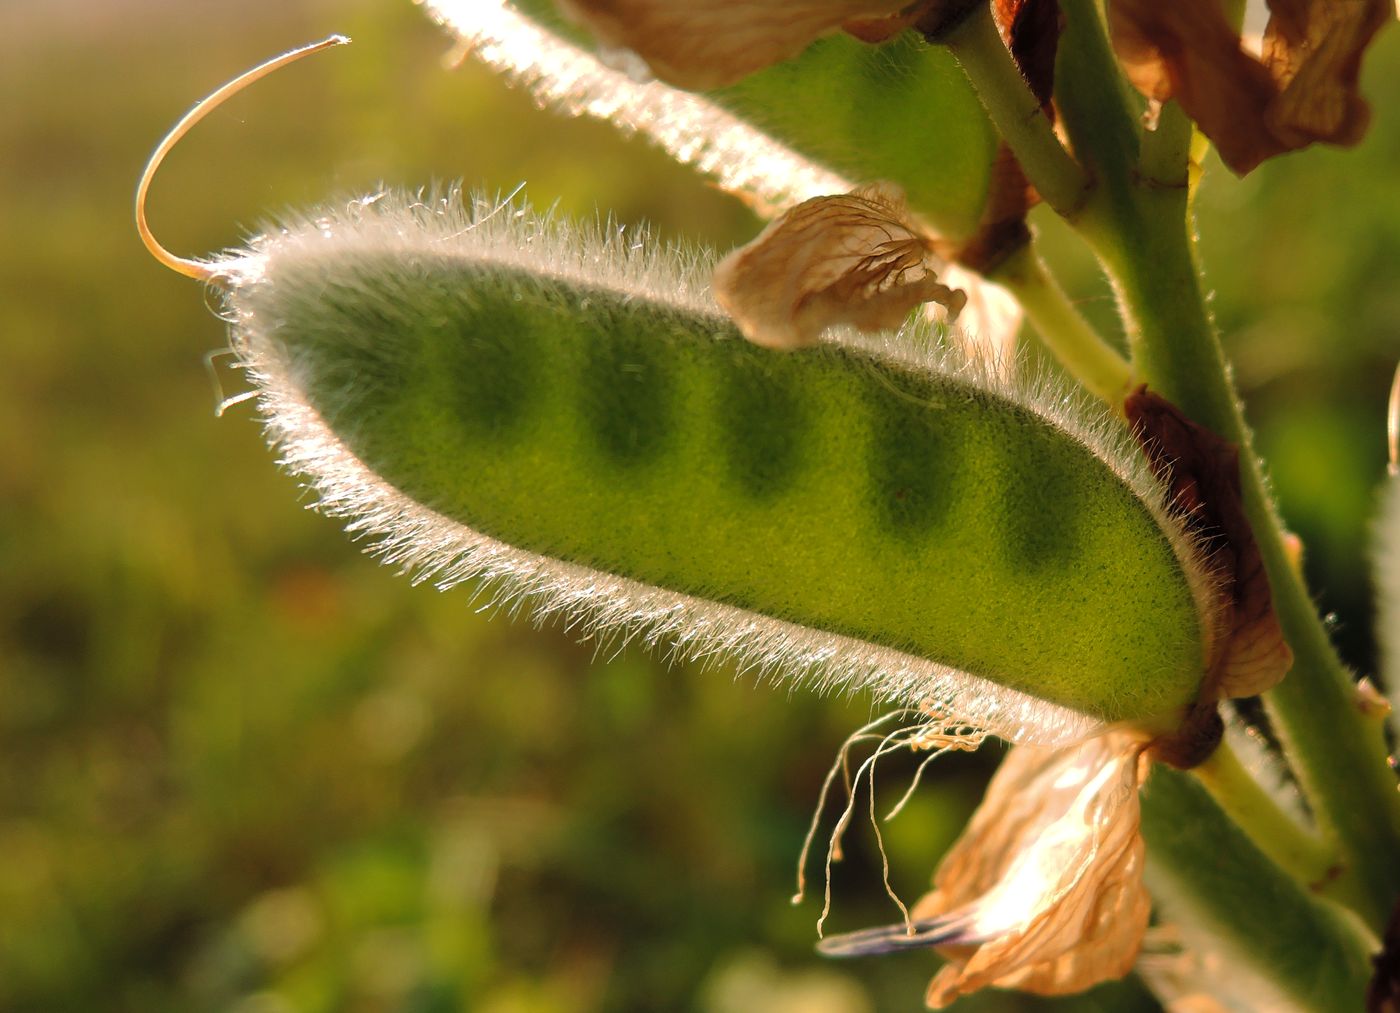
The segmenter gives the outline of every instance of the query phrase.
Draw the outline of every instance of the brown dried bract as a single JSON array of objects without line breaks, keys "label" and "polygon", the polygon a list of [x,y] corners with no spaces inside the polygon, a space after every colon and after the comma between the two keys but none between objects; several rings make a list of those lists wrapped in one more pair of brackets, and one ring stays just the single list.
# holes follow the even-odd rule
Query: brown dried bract
[{"label": "brown dried bract", "polygon": [[977,232],[957,249],[954,260],[972,270],[984,274],[990,273],[1012,253],[1024,246],[1030,240],[1030,231],[1025,219],[1028,212],[1039,200],[1039,196],[1027,180],[1009,146],[1001,141],[991,168],[987,200],[980,218]]},{"label": "brown dried bract", "polygon": [[1274,611],[1268,577],[1243,504],[1239,471],[1239,447],[1192,421],[1167,400],[1141,386],[1126,399],[1123,409],[1155,474],[1169,487],[1171,509],[1180,517],[1199,548],[1205,567],[1217,584],[1217,609],[1209,648],[1208,669],[1202,700],[1207,702],[1262,693],[1280,681],[1292,665],[1292,655]]},{"label": "brown dried bract", "polygon": [[1381,951],[1372,957],[1374,972],[1367,989],[1365,1013],[1400,1013],[1400,902],[1396,902],[1385,931]]},{"label": "brown dried bract", "polygon": [[[1025,221],[1026,214],[1039,200],[1039,195],[1027,180],[1009,147],[1001,141],[991,170],[988,194],[976,234],[958,249],[955,260],[980,273],[988,273],[1029,240],[1030,233]],[[993,13],[1003,38],[1046,115],[1054,120],[1052,100],[1055,62],[1061,26],[1059,0],[994,0]]]},{"label": "brown dried bract", "polygon": [[1238,33],[1226,20],[1219,0],[1113,0],[1109,7],[1109,23],[1115,49],[1131,82],[1148,98],[1160,102],[1175,99],[1215,145],[1225,163],[1242,175],[1268,158],[1319,141],[1350,145],[1360,139],[1369,119],[1369,109],[1356,90],[1361,57],[1380,26],[1393,17],[1390,0],[1268,0],[1271,12],[1261,60],[1245,52]]},{"label": "brown dried bract", "polygon": [[794,348],[815,343],[824,330],[843,323],[868,331],[897,328],[916,305],[934,300],[947,308],[949,320],[955,318],[967,297],[937,280],[943,262],[930,235],[911,217],[900,190],[888,184],[871,184],[846,195],[819,197],[800,203],[771,223],[755,240],[725,256],[714,272],[714,294],[748,339],[767,347]]},{"label": "brown dried bract", "polygon": [[865,25],[872,34],[872,24],[901,13],[908,0],[671,0],[560,0],[562,7],[587,25],[606,44],[635,51],[658,77],[680,87],[701,90],[723,87],[769,65],[796,56],[818,37],[840,30],[847,21]]},{"label": "brown dried bract", "polygon": [[1062,26],[1059,0],[994,0],[993,13],[1002,37],[1035,96],[1052,119],[1051,101],[1053,93],[1055,63]]},{"label": "brown dried bract", "polygon": [[1148,771],[1140,740],[1130,732],[1112,732],[1061,750],[1015,746],[999,768],[969,826],[940,864],[932,891],[911,912],[917,924],[931,918],[956,930],[953,940],[938,949],[950,961],[932,980],[925,999],[931,1008],[943,1008],[961,996],[990,985],[1048,995],[1072,994],[1128,973],[1136,959],[1148,922],[1151,902],[1142,881],[1145,851],[1140,831],[1139,788]]}]

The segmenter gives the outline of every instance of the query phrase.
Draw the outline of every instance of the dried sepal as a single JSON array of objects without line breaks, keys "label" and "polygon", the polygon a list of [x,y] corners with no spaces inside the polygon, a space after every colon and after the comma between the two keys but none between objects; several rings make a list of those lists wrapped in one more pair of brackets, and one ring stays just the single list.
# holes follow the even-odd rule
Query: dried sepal
[{"label": "dried sepal", "polygon": [[917,305],[932,301],[947,307],[949,320],[955,319],[967,297],[939,281],[938,274],[944,263],[936,251],[934,239],[913,219],[898,188],[881,183],[860,187],[848,194],[808,199],[777,218],[752,242],[730,253],[714,270],[714,294],[748,339],[766,347],[793,348],[814,344],[825,329],[845,323],[867,332],[897,328]]},{"label": "dried sepal", "polygon": [[686,89],[707,90],[730,84],[760,69],[797,55],[817,38],[838,30],[849,20],[871,37],[882,37],[904,27],[897,17],[906,5],[905,0],[701,0],[680,3],[670,0],[560,0],[564,9],[586,24],[604,43],[637,52],[657,77]]},{"label": "dried sepal", "polygon": [[1292,654],[1275,613],[1267,573],[1243,504],[1239,472],[1239,447],[1188,419],[1176,406],[1143,386],[1126,398],[1124,411],[1155,473],[1171,490],[1172,509],[1193,534],[1202,552],[1204,567],[1216,578],[1217,607],[1207,663],[1208,674],[1203,700],[1210,701],[1260,694],[1280,681],[1292,665]]},{"label": "dried sepal", "polygon": [[973,271],[988,275],[1009,256],[1029,242],[1031,234],[1025,216],[1039,200],[1039,196],[1027,180],[1011,149],[1005,142],[1001,142],[992,168],[987,199],[976,234],[959,247],[955,256],[956,262]]},{"label": "dried sepal", "polygon": [[1368,107],[1357,91],[1361,55],[1383,23],[1393,17],[1389,0],[1271,0],[1262,58],[1256,58],[1244,50],[1238,31],[1227,22],[1218,0],[1179,0],[1168,5],[1151,0],[1115,0],[1109,7],[1109,23],[1114,46],[1130,81],[1153,103],[1175,99],[1212,141],[1226,164],[1242,175],[1270,157],[1320,141],[1346,145],[1358,142],[1369,119]]},{"label": "dried sepal", "polygon": [[949,960],[928,986],[927,1004],[936,1009],[987,986],[1013,988],[1045,995],[1067,995],[1125,975],[1135,963],[1148,923],[1150,900],[1142,880],[1145,850],[1140,831],[1139,791],[1148,767],[1142,738],[1131,731],[1111,731],[1081,743],[1056,749],[1016,746],[1000,766],[968,827],[939,865],[932,890],[914,906],[911,922],[826,940],[822,948],[830,954],[849,955],[933,946]]}]

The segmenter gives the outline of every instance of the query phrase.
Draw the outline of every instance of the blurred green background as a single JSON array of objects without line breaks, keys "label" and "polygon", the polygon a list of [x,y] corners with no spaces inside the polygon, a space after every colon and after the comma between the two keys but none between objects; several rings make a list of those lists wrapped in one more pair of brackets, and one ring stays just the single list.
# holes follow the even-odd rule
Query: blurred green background
[{"label": "blurred green background", "polygon": [[[837,1013],[917,1008],[936,959],[924,953],[832,966],[811,953],[818,903],[790,907],[794,865],[820,781],[842,738],[871,715],[868,700],[823,700],[631,654],[604,660],[559,631],[476,614],[469,595],[415,587],[362,557],[333,524],[302,509],[297,486],[273,466],[247,405],[215,418],[217,395],[201,357],[224,341],[209,298],[144,255],[131,225],[130,198],[145,154],[195,98],[266,55],[337,30],[357,43],[282,73],[219,111],[176,150],[157,184],[150,213],[171,249],[196,254],[235,244],[267,214],[377,187],[451,179],[506,192],[525,179],[534,202],[576,216],[602,209],[723,250],[758,228],[743,208],[638,141],[541,113],[479,68],[443,69],[448,43],[406,0],[45,0],[0,0],[0,356],[0,1011],[679,1010]],[[1366,64],[1376,126],[1359,152],[1315,151],[1270,164],[1242,183],[1213,167],[1200,202],[1203,251],[1219,317],[1288,518],[1305,540],[1313,583],[1352,664],[1367,670],[1373,657],[1365,557],[1366,528],[1384,459],[1383,400],[1400,344],[1400,107],[1400,32],[1390,29]],[[913,899],[973,806],[997,749],[941,762],[887,837],[896,888]],[[835,880],[835,930],[893,920],[868,834],[856,832]],[[1055,1004],[979,995],[959,1009],[1154,1009],[1133,982]],[[1092,316],[1111,318],[1109,295],[1056,223],[1042,220],[1067,282]],[[222,370],[224,393],[240,390],[238,374]]]}]

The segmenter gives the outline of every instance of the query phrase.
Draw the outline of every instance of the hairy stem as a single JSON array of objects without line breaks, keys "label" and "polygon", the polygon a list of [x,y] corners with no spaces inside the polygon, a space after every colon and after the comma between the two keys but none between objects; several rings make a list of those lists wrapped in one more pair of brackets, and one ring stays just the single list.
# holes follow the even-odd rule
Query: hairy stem
[{"label": "hairy stem", "polygon": [[1318,838],[1283,811],[1243,765],[1228,742],[1222,742],[1210,758],[1192,771],[1219,805],[1250,838],[1258,848],[1283,869],[1304,884],[1315,886],[1328,880],[1335,862],[1334,853]]},{"label": "hairy stem", "polygon": [[[1334,650],[1301,577],[1285,548],[1285,534],[1273,504],[1203,294],[1188,221],[1188,188],[1151,185],[1138,169],[1137,156],[1124,162],[1126,105],[1107,102],[1114,89],[1105,82],[1119,79],[1092,0],[1064,0],[1068,24],[1064,47],[1084,58],[1074,75],[1101,75],[1096,90],[1082,83],[1056,95],[1071,134],[1094,138],[1103,184],[1095,191],[1078,224],[1104,264],[1116,288],[1135,367],[1143,379],[1197,421],[1241,447],[1241,478],[1245,505],[1268,573],[1276,611],[1295,658],[1293,670],[1264,700],[1324,837],[1335,841],[1347,876],[1356,876],[1359,911],[1374,927],[1400,894],[1400,802],[1379,724],[1364,719],[1352,678]],[[1162,163],[1168,150],[1185,163],[1188,145],[1163,146],[1152,153],[1155,175],[1176,171]]]},{"label": "hairy stem", "polygon": [[1264,700],[1324,835],[1336,837],[1346,866],[1361,879],[1370,902],[1361,914],[1377,926],[1400,892],[1400,803],[1380,727],[1364,719],[1352,678],[1334,650],[1301,577],[1285,548],[1284,531],[1272,502],[1203,297],[1185,223],[1185,190],[1145,192],[1140,196],[1139,243],[1103,251],[1126,314],[1134,362],[1144,379],[1197,421],[1240,446],[1244,502],[1268,573],[1276,610],[1295,659],[1292,671]]},{"label": "hairy stem", "polygon": [[1007,288],[1018,300],[1043,343],[1064,367],[1089,390],[1116,410],[1120,408],[1134,378],[1129,362],[1085,320],[1049,273],[1037,252],[1028,243],[1001,264],[991,279]]},{"label": "hairy stem", "polygon": [[962,66],[1002,138],[1007,142],[1026,176],[1047,204],[1063,216],[1070,217],[1080,208],[1091,185],[1091,178],[1064,148],[1000,36],[988,4],[980,4],[940,41],[946,44]]}]

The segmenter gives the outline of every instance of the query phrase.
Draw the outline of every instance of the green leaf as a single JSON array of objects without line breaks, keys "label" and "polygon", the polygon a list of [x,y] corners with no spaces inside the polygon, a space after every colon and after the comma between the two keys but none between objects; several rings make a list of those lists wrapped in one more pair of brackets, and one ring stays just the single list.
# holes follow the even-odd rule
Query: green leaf
[{"label": "green leaf", "polygon": [[1183,538],[1165,518],[1158,490],[1116,424],[1060,389],[1020,385],[934,350],[925,331],[865,344],[852,338],[789,354],[748,344],[709,299],[704,272],[682,268],[617,230],[610,239],[572,235],[505,206],[466,215],[455,198],[413,201],[384,197],[347,215],[325,214],[270,234],[226,268],[237,344],[260,383],[272,437],[288,465],[311,478],[326,509],[380,540],[385,557],[446,585],[471,577],[501,578],[511,593],[539,596],[544,609],[591,617],[600,628],[658,629],[695,654],[730,656],[826,686],[867,686],[911,706],[927,703],[1020,740],[1052,740],[1085,731],[1095,720],[1169,723],[1197,694],[1203,655],[1196,579]]},{"label": "green leaf", "polygon": [[940,232],[954,240],[972,236],[985,205],[996,148],[996,133],[961,70],[946,49],[928,45],[909,31],[878,47],[839,33],[819,40],[798,56],[707,95],[694,95],[655,81],[643,83],[602,65],[591,55],[592,41],[577,27],[562,20],[546,0],[510,4],[497,0],[426,0],[431,15],[455,33],[467,51],[553,107],[569,114],[586,114],[610,120],[622,130],[643,132],[678,159],[716,177],[721,184],[772,208],[824,193],[844,192],[863,182],[891,179],[906,189],[911,206]]},{"label": "green leaf", "polygon": [[1148,847],[1147,882],[1165,923],[1181,929],[1193,957],[1204,962],[1192,980],[1175,983],[1185,991],[1212,995],[1232,1009],[1318,1011],[1361,1009],[1371,969],[1367,954],[1370,944],[1357,920],[1334,905],[1310,896],[1303,887],[1263,855],[1245,833],[1220,810],[1193,777],[1157,764],[1144,791],[1142,828]]}]

